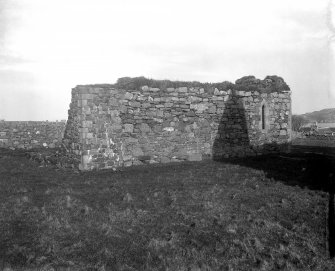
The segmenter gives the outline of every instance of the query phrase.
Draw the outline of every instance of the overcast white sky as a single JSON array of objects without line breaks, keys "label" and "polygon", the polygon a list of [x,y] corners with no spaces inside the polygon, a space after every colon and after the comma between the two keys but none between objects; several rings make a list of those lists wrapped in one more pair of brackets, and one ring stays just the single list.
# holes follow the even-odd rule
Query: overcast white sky
[{"label": "overcast white sky", "polygon": [[281,75],[292,89],[293,113],[303,113],[335,106],[335,100],[330,87],[332,83],[332,59],[329,51],[331,32],[329,27],[334,19],[328,16],[329,0],[214,0],[194,1],[170,0],[166,1],[154,0],[20,0],[0,0],[0,117],[9,120],[54,120],[66,119],[71,97],[71,88],[79,84],[106,83],[113,83],[121,76],[144,76],[155,79],[192,80],[207,82],[233,81],[245,75],[254,75],[262,80],[267,75]]}]

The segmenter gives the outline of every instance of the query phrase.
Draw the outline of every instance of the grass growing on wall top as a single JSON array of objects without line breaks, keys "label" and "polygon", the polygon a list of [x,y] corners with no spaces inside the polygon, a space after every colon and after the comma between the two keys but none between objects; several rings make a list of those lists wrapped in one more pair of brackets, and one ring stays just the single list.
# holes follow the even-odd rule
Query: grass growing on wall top
[{"label": "grass growing on wall top", "polygon": [[94,85],[92,86],[105,87],[113,87],[128,90],[141,90],[141,87],[146,86],[153,88],[158,88],[161,90],[165,90],[168,88],[176,88],[181,87],[196,88],[194,87],[203,88],[207,92],[213,92],[215,88],[226,91],[230,89],[232,90],[251,91],[256,91],[269,93],[270,92],[276,92],[289,91],[290,89],[289,87],[281,77],[277,76],[266,76],[264,80],[257,79],[253,76],[246,76],[236,80],[235,84],[228,81],[226,81],[215,83],[203,83],[196,81],[182,81],[160,80],[150,79],[142,76],[140,77],[123,77],[118,79],[116,83],[111,85],[107,84],[102,84]]},{"label": "grass growing on wall top", "polygon": [[241,90],[247,91],[248,90],[264,92],[282,91],[286,91],[290,90],[288,86],[281,77],[275,76],[268,76],[263,80],[257,79],[253,76],[246,76],[236,80],[235,84],[230,82],[226,81],[218,83],[202,83],[195,81],[180,81],[160,80],[156,80],[150,79],[143,77],[133,77],[135,78],[127,77],[119,78],[114,86],[116,87],[128,90],[139,89],[143,86],[147,86],[164,90],[167,88],[190,87],[199,87],[203,88],[207,91],[211,89],[217,88],[221,90],[226,90],[230,89]]}]

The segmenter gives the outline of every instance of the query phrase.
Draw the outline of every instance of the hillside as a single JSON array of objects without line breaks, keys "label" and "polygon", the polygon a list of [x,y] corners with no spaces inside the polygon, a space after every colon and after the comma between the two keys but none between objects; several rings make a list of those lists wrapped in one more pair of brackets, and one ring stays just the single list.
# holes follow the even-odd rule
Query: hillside
[{"label": "hillside", "polygon": [[335,122],[335,108],[330,108],[326,109],[323,109],[319,111],[309,112],[311,113],[307,113],[300,115],[302,116],[309,122],[315,122],[313,121],[322,122]]}]

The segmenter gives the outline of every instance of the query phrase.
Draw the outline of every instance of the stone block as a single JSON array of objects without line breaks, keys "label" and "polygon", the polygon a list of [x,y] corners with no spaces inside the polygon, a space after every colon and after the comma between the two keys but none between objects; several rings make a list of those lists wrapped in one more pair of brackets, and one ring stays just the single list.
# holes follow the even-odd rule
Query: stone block
[{"label": "stone block", "polygon": [[287,130],[282,130],[284,129],[280,130],[280,136],[286,136],[287,134]]},{"label": "stone block", "polygon": [[129,105],[136,108],[137,107],[141,107],[141,103],[136,101],[132,101],[134,102],[129,102]]},{"label": "stone block", "polygon": [[154,132],[159,133],[162,131],[162,126],[160,125],[155,125],[153,129]]},{"label": "stone block", "polygon": [[153,118],[154,121],[159,123],[163,123],[163,119],[159,118]]},{"label": "stone block", "polygon": [[134,160],[133,163],[134,167],[135,166],[143,165],[143,162],[138,160]]},{"label": "stone block", "polygon": [[98,94],[99,93],[99,89],[95,88],[89,88],[88,91],[88,93],[93,94]]},{"label": "stone block", "polygon": [[195,108],[198,112],[202,112],[208,109],[208,105],[204,104],[197,104],[196,103]]},{"label": "stone block", "polygon": [[207,149],[210,149],[211,148],[211,144],[209,143],[204,143],[204,147]]},{"label": "stone block", "polygon": [[109,98],[109,103],[108,101],[109,105],[114,106],[118,106],[119,104],[119,100],[115,98],[111,98],[110,100]]},{"label": "stone block", "polygon": [[122,128],[122,125],[119,123],[113,123],[110,127],[113,133],[114,132],[121,132]]},{"label": "stone block", "polygon": [[208,112],[214,114],[215,113],[217,108],[216,107],[215,105],[211,106],[210,105]]},{"label": "stone block", "polygon": [[124,98],[125,100],[129,100],[133,99],[134,95],[132,93],[128,92],[126,92]]},{"label": "stone block", "polygon": [[148,89],[152,92],[157,92],[161,90],[158,88],[150,88]]},{"label": "stone block", "polygon": [[92,94],[81,94],[80,96],[79,94],[79,99],[82,100],[89,100],[93,99],[94,95]]},{"label": "stone block", "polygon": [[185,93],[187,92],[187,87],[179,87],[178,90],[178,92]]},{"label": "stone block", "polygon": [[125,166],[123,167],[126,167],[132,166],[132,161],[127,161],[126,162],[125,161],[123,165]]},{"label": "stone block", "polygon": [[91,139],[92,137],[93,139],[93,133],[89,133],[91,132],[87,133],[82,133],[87,135],[86,136],[85,138]]},{"label": "stone block", "polygon": [[90,115],[91,114],[91,110],[90,107],[86,106],[82,108],[82,113],[84,113],[86,115]]},{"label": "stone block", "polygon": [[142,133],[146,133],[151,131],[151,129],[149,125],[145,123],[141,123],[139,127],[139,129],[140,129]]},{"label": "stone block", "polygon": [[135,147],[132,151],[133,156],[136,157],[143,156],[144,154],[141,148],[139,147]]},{"label": "stone block", "polygon": [[150,108],[151,106],[151,104],[149,103],[143,103],[142,106],[144,108]]},{"label": "stone block", "polygon": [[88,127],[86,128],[91,128],[93,123],[91,122],[93,121],[82,121],[82,126],[83,128]]},{"label": "stone block", "polygon": [[171,162],[170,158],[163,156],[162,158],[161,156],[160,162],[163,163],[167,163]]},{"label": "stone block", "polygon": [[170,132],[174,131],[174,127],[164,127],[163,130],[164,131]]},{"label": "stone block", "polygon": [[149,160],[149,164],[155,164],[160,163],[156,160],[153,159]]},{"label": "stone block", "polygon": [[120,124],[122,120],[121,119],[119,116],[112,116],[111,118],[111,122],[115,124]]},{"label": "stone block", "polygon": [[138,160],[143,162],[148,161],[152,158],[148,155],[141,155],[143,156],[138,156],[137,158]]},{"label": "stone block", "polygon": [[82,127],[84,128],[78,128],[79,132],[82,133],[88,133],[88,128],[86,127]]},{"label": "stone block", "polygon": [[124,132],[131,133],[133,133],[134,127],[134,125],[132,124],[125,124],[124,127]]},{"label": "stone block", "polygon": [[81,99],[83,100],[78,100],[77,103],[78,107],[82,107],[87,105],[87,100],[85,99]]},{"label": "stone block", "polygon": [[86,165],[92,161],[92,156],[90,155],[82,155],[82,164],[85,165]]},{"label": "stone block", "polygon": [[49,144],[49,148],[55,148],[55,144],[54,143],[50,143],[52,144]]},{"label": "stone block", "polygon": [[193,153],[195,154],[189,154],[187,160],[190,161],[202,161],[202,154],[198,153]]},{"label": "stone block", "polygon": [[122,158],[123,161],[128,161],[132,160],[132,156],[130,155],[124,155]]}]

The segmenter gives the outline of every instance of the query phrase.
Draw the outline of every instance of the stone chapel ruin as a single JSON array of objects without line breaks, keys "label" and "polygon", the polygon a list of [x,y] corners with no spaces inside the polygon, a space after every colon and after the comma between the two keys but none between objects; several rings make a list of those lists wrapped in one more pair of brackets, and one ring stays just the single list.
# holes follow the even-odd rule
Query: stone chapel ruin
[{"label": "stone chapel ruin", "polygon": [[291,127],[291,93],[289,88],[282,78],[275,76],[269,76],[262,80],[257,79],[251,75],[240,79],[233,84],[228,82],[209,84],[204,84],[196,82],[173,82],[165,80],[150,80],[143,77],[119,79],[117,83],[112,85],[79,85],[72,89],[72,99],[68,115],[68,119],[63,141],[71,153],[76,159],[76,165],[79,169],[84,170],[111,168],[149,163],[162,163],[182,161],[186,160],[195,161],[209,158],[214,159],[245,156],[285,150],[290,141]]}]

